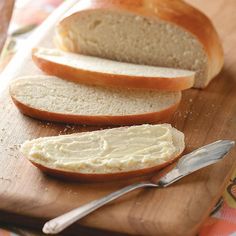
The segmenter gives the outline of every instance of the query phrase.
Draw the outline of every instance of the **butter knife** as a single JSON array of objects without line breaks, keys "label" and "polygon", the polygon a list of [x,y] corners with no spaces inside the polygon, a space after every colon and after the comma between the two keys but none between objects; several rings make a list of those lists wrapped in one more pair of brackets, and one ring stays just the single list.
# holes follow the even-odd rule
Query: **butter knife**
[{"label": "butter knife", "polygon": [[223,158],[230,150],[236,142],[228,140],[220,140],[202,147],[192,152],[181,157],[177,162],[176,166],[161,178],[154,177],[148,181],[144,181],[127,186],[104,197],[100,198],[62,215],[45,223],[43,228],[43,232],[47,234],[55,234],[59,233],[66,228],[77,221],[86,216],[97,209],[114,200],[122,196],[127,193],[139,188],[146,187],[151,187],[164,188],[186,176],[202,168],[213,164],[217,162]]}]

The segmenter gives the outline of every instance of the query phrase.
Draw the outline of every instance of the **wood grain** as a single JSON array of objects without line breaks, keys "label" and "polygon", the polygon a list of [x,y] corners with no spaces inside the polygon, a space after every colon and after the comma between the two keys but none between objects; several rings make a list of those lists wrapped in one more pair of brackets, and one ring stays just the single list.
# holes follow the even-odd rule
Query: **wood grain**
[{"label": "wood grain", "polygon": [[[7,87],[10,79],[19,75],[41,73],[33,64],[29,55],[31,47],[35,45],[52,46],[51,39],[54,25],[66,9],[73,5],[73,1],[69,1],[46,22],[27,45],[27,48],[23,48],[10,64],[8,68],[2,75],[0,79],[0,155],[1,160],[0,171],[0,210],[14,214],[20,216],[22,220],[31,217],[42,221],[56,216],[64,212],[102,196],[137,180],[92,184],[66,182],[44,176],[18,153],[18,145],[27,139],[43,136],[54,135],[96,129],[95,127],[68,126],[37,121],[24,116],[17,111],[9,97]],[[198,172],[165,189],[160,190],[154,189],[146,189],[134,192],[99,210],[77,223],[88,227],[124,233],[143,235],[194,235],[206,218],[222,192],[235,166],[235,149],[221,162]],[[236,42],[236,2],[232,0],[205,1],[201,0],[188,0],[193,4],[203,10],[213,21],[218,30],[224,45],[225,55],[225,66],[220,75],[204,90],[189,90],[185,92],[180,108],[171,121],[173,125],[185,133],[188,152],[204,144],[220,139],[236,139],[236,55],[233,50]]]}]

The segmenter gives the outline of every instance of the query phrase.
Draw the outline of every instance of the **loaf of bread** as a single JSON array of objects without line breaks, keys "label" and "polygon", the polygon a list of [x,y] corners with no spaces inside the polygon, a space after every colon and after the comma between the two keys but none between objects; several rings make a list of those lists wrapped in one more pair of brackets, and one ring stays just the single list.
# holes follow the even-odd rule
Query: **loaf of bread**
[{"label": "loaf of bread", "polygon": [[160,125],[145,125],[128,127],[124,127],[88,132],[74,134],[40,138],[25,142],[21,147],[21,152],[35,165],[45,172],[63,177],[81,180],[98,181],[111,180],[136,176],[149,173],[157,170],[167,165],[175,160],[183,151],[185,147],[184,138],[184,134],[167,124]]},{"label": "loaf of bread", "polygon": [[50,121],[54,121],[66,123],[73,123],[93,125],[128,125],[148,123],[154,123],[158,121],[167,121],[177,108],[181,98],[181,92],[159,92],[152,90],[106,88],[97,86],[88,86],[63,80],[57,77],[41,75],[23,77],[12,81],[10,85],[10,94],[14,102],[21,112],[29,116],[36,118]]},{"label": "loaf of bread", "polygon": [[77,5],[73,8],[71,13],[58,24],[56,36],[56,41],[60,48],[67,51],[124,62],[163,67],[177,68],[189,70],[196,72],[195,87],[200,88],[206,87],[213,77],[219,73],[223,65],[223,49],[218,35],[213,25],[208,17],[182,0],[90,0],[86,1],[79,1]]},{"label": "loaf of bread", "polygon": [[48,74],[51,75],[57,76],[64,79],[85,84],[96,85],[107,87],[134,88],[153,89],[169,91],[175,91],[187,89],[193,86],[195,72],[185,70],[166,68],[149,66],[139,65],[114,61],[100,58],[65,52],[56,49],[34,48],[32,56],[34,61],[38,67]]}]

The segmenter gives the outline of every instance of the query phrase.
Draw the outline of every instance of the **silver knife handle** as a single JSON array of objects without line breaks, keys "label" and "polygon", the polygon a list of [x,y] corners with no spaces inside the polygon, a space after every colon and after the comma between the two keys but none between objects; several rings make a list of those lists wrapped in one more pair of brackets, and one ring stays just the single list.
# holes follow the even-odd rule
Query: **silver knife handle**
[{"label": "silver knife handle", "polygon": [[123,188],[108,195],[97,200],[95,200],[89,203],[71,211],[51,220],[46,223],[45,224],[43,228],[43,232],[47,234],[55,234],[59,233],[66,228],[75,222],[87,215],[106,204],[122,196],[127,193],[139,188],[151,186],[152,187],[157,187],[157,185],[149,182],[142,182],[134,184],[133,184]]}]

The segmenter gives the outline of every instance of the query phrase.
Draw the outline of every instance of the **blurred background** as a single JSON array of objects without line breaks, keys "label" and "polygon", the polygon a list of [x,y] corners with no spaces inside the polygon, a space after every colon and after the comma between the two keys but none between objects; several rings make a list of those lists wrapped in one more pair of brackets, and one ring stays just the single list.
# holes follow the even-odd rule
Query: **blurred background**
[{"label": "blurred background", "polygon": [[0,37],[0,71],[4,70],[3,69],[17,50],[25,41],[30,35],[36,27],[42,23],[52,11],[60,5],[64,0],[39,0],[35,1],[29,0],[0,0]]}]

